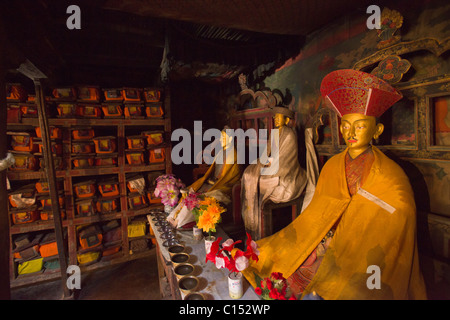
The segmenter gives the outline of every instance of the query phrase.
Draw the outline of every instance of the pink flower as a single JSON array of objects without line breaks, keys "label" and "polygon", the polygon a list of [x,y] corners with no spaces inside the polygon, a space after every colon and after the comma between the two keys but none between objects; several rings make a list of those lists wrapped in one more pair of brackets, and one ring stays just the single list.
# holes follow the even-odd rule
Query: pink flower
[{"label": "pink flower", "polygon": [[170,185],[166,190],[161,193],[161,199],[163,204],[173,206],[171,207],[175,206],[178,200],[179,190],[177,189],[172,185]]},{"label": "pink flower", "polygon": [[183,189],[185,186],[184,182],[183,184],[182,181],[179,179],[177,179],[175,185],[176,183],[176,187],[180,189]]},{"label": "pink flower", "polygon": [[193,192],[189,192],[189,193],[184,199],[184,205],[189,209],[187,210],[192,210],[197,206],[199,202],[198,193]]},{"label": "pink flower", "polygon": [[225,257],[221,256],[216,256],[215,260],[215,264],[218,269],[224,268],[226,266],[226,262]]},{"label": "pink flower", "polygon": [[[236,258],[235,259],[235,264],[236,268],[238,271],[242,271],[246,269],[249,265],[249,260],[243,255]],[[238,251],[241,252],[243,251]]]}]

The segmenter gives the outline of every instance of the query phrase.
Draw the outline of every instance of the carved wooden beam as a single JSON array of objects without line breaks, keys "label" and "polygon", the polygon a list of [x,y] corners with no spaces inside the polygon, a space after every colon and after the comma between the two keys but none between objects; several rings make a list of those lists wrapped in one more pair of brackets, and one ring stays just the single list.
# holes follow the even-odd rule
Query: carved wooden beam
[{"label": "carved wooden beam", "polygon": [[438,56],[450,49],[450,37],[441,41],[431,38],[425,38],[417,40],[406,42],[402,42],[380,50],[369,56],[355,63],[352,69],[360,70],[377,62],[381,61],[389,56],[396,56],[412,52],[423,50],[429,51]]}]

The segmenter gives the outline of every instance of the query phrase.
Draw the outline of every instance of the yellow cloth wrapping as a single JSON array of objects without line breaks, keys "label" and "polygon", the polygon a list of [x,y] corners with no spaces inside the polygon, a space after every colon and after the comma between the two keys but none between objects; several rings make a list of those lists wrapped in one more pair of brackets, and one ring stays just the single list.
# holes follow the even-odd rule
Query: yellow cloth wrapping
[{"label": "yellow cloth wrapping", "polygon": [[138,221],[130,223],[127,228],[128,236],[129,238],[145,236],[146,232],[146,222],[144,221]]},{"label": "yellow cloth wrapping", "polygon": [[[351,197],[348,191],[345,173],[345,156],[347,150],[331,158],[325,165],[320,175],[314,197],[306,210],[289,225],[272,236],[256,241],[260,248],[259,262],[253,263],[243,273],[251,284],[255,287],[254,272],[263,278],[268,276],[273,272],[280,272],[287,278],[301,265],[339,218],[341,218],[329,247],[314,278],[305,290],[304,295],[314,291],[325,300],[346,299],[426,299],[426,290],[419,266],[416,238],[416,222],[414,197],[409,181],[403,170],[376,147],[372,147],[375,158],[369,175],[362,188],[396,209],[390,213],[374,202],[359,194]],[[370,265],[377,265],[381,271],[381,289],[368,289],[367,280],[373,274],[367,270]]]},{"label": "yellow cloth wrapping", "polygon": [[[233,149],[234,155],[234,160],[232,164],[224,163],[220,174],[215,182],[208,190],[208,192],[219,190],[225,194],[230,195],[233,186],[240,181],[242,172],[242,165],[237,163],[237,154],[235,149]],[[216,161],[214,161],[205,174],[205,175],[196,181],[190,186],[189,185],[188,190],[192,189],[196,192],[201,188],[204,183],[206,183],[209,178],[214,176]]]},{"label": "yellow cloth wrapping", "polygon": [[20,275],[33,273],[42,270],[43,264],[43,257],[23,262],[18,265],[18,274]]}]

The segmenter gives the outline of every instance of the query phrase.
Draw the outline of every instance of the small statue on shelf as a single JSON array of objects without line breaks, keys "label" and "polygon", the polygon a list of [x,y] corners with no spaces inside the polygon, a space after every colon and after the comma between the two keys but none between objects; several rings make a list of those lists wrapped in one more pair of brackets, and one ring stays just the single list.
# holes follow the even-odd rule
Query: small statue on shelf
[{"label": "small statue on shelf", "polygon": [[326,300],[345,299],[426,299],[425,285],[419,266],[416,236],[416,222],[414,196],[407,176],[399,166],[370,143],[383,132],[384,126],[375,119],[402,97],[392,86],[372,75],[354,70],[338,70],[327,75],[322,81],[321,92],[330,108],[334,109],[341,118],[340,130],[347,145],[346,150],[329,159],[323,166],[313,198],[308,207],[288,226],[272,236],[256,242],[260,249],[260,261],[245,271],[245,276],[254,285],[254,272],[262,278],[275,271],[286,275],[291,290],[300,298],[314,292]]}]

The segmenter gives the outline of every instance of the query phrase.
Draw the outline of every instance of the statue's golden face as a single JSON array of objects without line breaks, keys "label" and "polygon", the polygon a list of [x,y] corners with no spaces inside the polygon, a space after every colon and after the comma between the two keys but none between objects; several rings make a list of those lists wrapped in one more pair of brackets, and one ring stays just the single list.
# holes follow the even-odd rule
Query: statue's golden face
[{"label": "statue's golden face", "polygon": [[281,128],[281,127],[286,125],[289,123],[290,119],[284,115],[279,113],[277,113],[273,116],[274,122],[274,123],[275,128]]},{"label": "statue's golden face", "polygon": [[384,127],[381,123],[377,125],[376,122],[376,118],[372,116],[367,116],[356,113],[344,115],[341,120],[340,131],[349,149],[359,150],[364,151],[370,144],[372,139],[377,139],[383,131]]},{"label": "statue's golden face", "polygon": [[225,131],[222,131],[221,144],[221,146],[225,148],[230,146],[231,145],[232,137],[228,136]]}]

